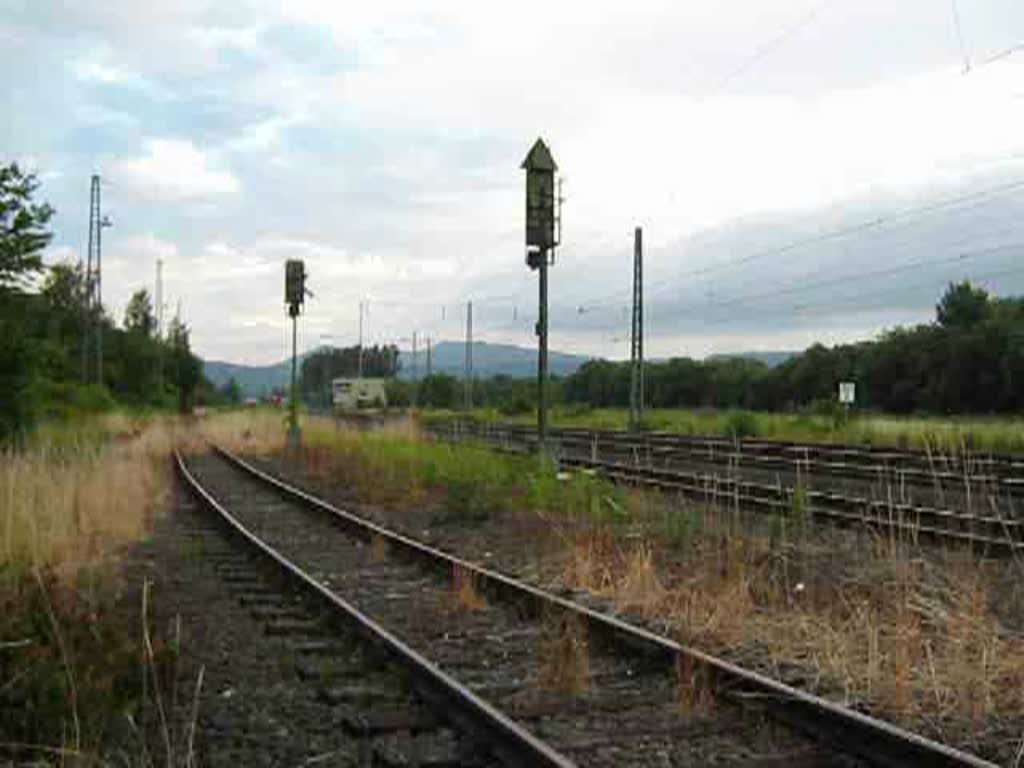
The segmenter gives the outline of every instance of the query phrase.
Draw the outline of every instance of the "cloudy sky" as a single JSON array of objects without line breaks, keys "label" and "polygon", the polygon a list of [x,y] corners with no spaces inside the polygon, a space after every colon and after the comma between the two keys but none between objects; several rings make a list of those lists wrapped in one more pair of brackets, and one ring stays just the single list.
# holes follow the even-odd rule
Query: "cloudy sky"
[{"label": "cloudy sky", "polygon": [[164,259],[167,303],[193,327],[193,344],[203,357],[262,364],[285,357],[288,333],[282,300],[284,259],[305,259],[314,296],[301,323],[301,346],[351,343],[357,337],[359,300],[368,300],[367,339],[408,345],[413,331],[436,340],[461,338],[467,300],[473,300],[476,339],[533,345],[537,279],[523,265],[522,157],[538,134],[548,141],[564,175],[564,241],[551,276],[553,348],[616,357],[627,355],[633,227],[644,226],[649,351],[657,355],[793,348],[866,336],[893,324],[928,320],[944,282],[969,276],[998,293],[1024,292],[1024,49],[1024,5],[1018,0],[762,0],[507,3],[272,0],[0,0],[1,162],[16,159],[40,174],[42,195],[58,209],[49,261],[78,258],[86,243],[90,174],[102,173],[104,209],[115,222],[104,238],[104,303],[118,319],[131,291],[153,285],[156,259]]}]

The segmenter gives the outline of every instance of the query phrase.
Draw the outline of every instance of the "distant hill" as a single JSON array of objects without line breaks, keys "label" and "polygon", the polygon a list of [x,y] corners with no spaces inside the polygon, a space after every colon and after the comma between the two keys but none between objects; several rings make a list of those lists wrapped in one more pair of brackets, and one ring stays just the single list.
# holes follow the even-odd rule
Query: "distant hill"
[{"label": "distant hill", "polygon": [[[513,377],[527,377],[536,375],[537,349],[519,347],[514,345],[473,342],[473,370],[475,376],[484,378],[496,375],[505,375]],[[445,373],[459,377],[463,375],[465,358],[465,344],[458,342],[440,342],[432,347],[431,368],[434,373]],[[551,375],[562,376],[570,374],[591,358],[549,350],[549,370]],[[412,372],[412,354],[404,350],[400,355],[400,377],[409,378]],[[418,354],[418,371],[420,376],[425,375],[426,367],[426,353],[422,348]]]},{"label": "distant hill", "polygon": [[719,360],[732,358],[736,358],[760,361],[766,364],[769,368],[773,368],[800,354],[799,352],[791,351],[753,351],[749,352],[744,352],[725,354],[715,354],[708,357],[707,360]]},{"label": "distant hill", "polygon": [[[251,366],[219,361],[204,361],[204,374],[215,386],[222,387],[233,377],[238,383],[244,397],[260,397],[270,393],[274,388],[286,388],[290,381],[290,359],[265,366]],[[473,369],[476,377],[503,375],[514,377],[528,377],[536,374],[536,350],[510,345],[473,342]],[[464,369],[465,345],[459,342],[441,342],[433,346],[431,356],[432,370],[436,373],[444,373],[461,377]],[[570,374],[590,358],[582,356],[549,351],[549,370],[552,375],[561,376]],[[412,374],[412,354],[403,350],[400,354],[400,378],[409,378]],[[424,349],[418,353],[418,372],[421,377],[426,374],[426,354]],[[300,355],[300,361],[313,350]]]},{"label": "distant hill", "polygon": [[268,394],[276,388],[286,388],[290,382],[290,364],[290,360],[266,366],[251,366],[219,361],[204,361],[204,374],[216,387],[222,387],[233,377],[238,383],[244,397],[260,397]]}]

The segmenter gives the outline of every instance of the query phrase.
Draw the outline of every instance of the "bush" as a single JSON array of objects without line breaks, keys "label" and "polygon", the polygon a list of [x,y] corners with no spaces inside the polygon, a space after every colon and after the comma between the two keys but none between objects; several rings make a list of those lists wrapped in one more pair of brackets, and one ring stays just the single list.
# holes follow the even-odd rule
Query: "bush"
[{"label": "bush", "polygon": [[753,413],[746,411],[730,411],[725,417],[723,424],[725,433],[736,439],[759,435],[759,431],[757,419]]}]

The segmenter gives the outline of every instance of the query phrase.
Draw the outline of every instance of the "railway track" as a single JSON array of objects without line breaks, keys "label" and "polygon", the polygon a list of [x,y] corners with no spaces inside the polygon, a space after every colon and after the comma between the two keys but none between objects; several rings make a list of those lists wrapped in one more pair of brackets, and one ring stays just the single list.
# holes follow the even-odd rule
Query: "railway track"
[{"label": "railway track", "polygon": [[[792,471],[872,481],[884,480],[933,487],[937,483],[961,485],[967,483],[979,488],[991,488],[997,493],[1016,494],[1024,493],[1024,456],[975,451],[966,447],[958,453],[863,446],[799,443],[795,442],[658,432],[635,433],[618,430],[550,428],[550,439],[562,448],[600,453],[618,453],[651,463],[676,459],[698,460],[702,463],[728,465],[740,462],[770,471]],[[485,434],[495,439],[506,438],[536,442],[536,429],[527,426],[501,423],[476,425],[466,422],[448,422],[457,431],[472,431]]]},{"label": "railway track", "polygon": [[322,606],[345,616],[369,642],[382,643],[393,662],[405,671],[421,699],[433,703],[431,711],[491,762],[506,765],[658,766],[663,765],[848,766],[986,766],[991,764],[813,696],[518,581],[464,561],[331,506],[223,452],[178,461],[179,473],[195,494],[243,542],[269,560]]},{"label": "railway track", "polygon": [[[836,472],[820,460],[770,458],[773,464],[786,463],[774,473],[756,460],[753,465],[734,448],[731,453],[721,448],[699,449],[717,451],[715,461],[694,460],[692,454],[684,452],[689,462],[674,462],[682,453],[678,446],[659,451],[657,440],[618,433],[590,433],[586,436],[556,430],[551,453],[562,466],[597,471],[617,483],[646,487],[706,502],[736,505],[753,510],[785,515],[799,514],[814,519],[838,524],[866,526],[905,538],[953,542],[996,553],[1024,552],[1024,523],[1012,509],[992,495],[997,487],[1008,488],[1017,484],[1014,478],[966,474],[967,489],[931,495],[943,505],[903,501],[907,494],[891,493],[892,485],[871,486],[858,477],[858,482],[834,491]],[[536,432],[528,428],[499,426],[481,427],[449,424],[433,434],[448,440],[476,439],[503,450],[530,451],[536,450]],[[887,465],[875,470],[876,482],[894,470]],[[889,475],[889,483],[911,482]],[[672,436],[671,441],[691,439],[684,436]]]}]

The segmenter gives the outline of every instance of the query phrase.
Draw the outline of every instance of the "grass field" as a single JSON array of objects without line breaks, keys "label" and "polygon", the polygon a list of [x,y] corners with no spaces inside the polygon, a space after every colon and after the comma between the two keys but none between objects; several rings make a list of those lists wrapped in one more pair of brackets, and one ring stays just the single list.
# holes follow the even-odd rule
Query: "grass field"
[{"label": "grass field", "polygon": [[[1024,452],[1024,417],[903,417],[875,414],[854,414],[848,421],[839,422],[831,416],[795,413],[770,413],[736,410],[649,409],[645,411],[644,424],[647,429],[674,432],[691,435],[717,435],[761,438],[797,442],[851,444],[928,449],[946,452],[960,452],[966,449],[1002,452]],[[550,422],[553,426],[608,429],[625,429],[629,422],[629,410],[608,408],[596,409],[566,406],[552,408]],[[477,420],[535,424],[535,414],[506,416],[493,409],[475,409],[470,415]],[[427,411],[426,418],[462,415],[457,412]]]}]

